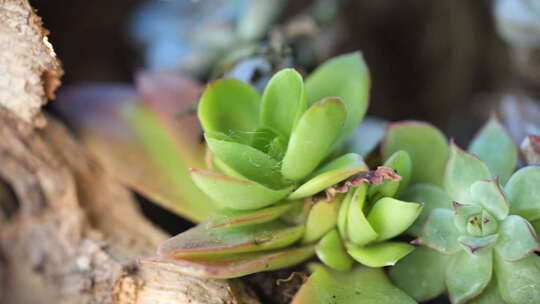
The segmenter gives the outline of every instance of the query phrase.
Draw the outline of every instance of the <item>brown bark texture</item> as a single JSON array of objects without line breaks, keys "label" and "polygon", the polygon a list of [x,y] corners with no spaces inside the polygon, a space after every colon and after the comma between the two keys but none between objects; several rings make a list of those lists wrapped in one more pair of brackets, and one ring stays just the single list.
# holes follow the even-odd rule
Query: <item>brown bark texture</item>
[{"label": "brown bark texture", "polygon": [[130,192],[107,172],[69,133],[60,123],[42,113],[40,108],[53,95],[63,73],[40,19],[26,0],[0,0],[0,115],[0,303],[226,303],[259,303],[250,291],[237,281],[201,279],[137,264],[138,257],[153,255],[158,244],[168,237],[147,221],[138,209]]}]

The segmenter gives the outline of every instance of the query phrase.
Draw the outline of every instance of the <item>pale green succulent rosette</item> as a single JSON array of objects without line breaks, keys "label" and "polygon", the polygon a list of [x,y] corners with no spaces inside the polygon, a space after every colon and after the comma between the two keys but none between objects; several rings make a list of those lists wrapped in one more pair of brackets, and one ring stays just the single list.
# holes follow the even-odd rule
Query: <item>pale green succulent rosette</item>
[{"label": "pale green succulent rosette", "polygon": [[[159,247],[158,258],[143,261],[192,275],[209,278],[234,278],[257,272],[292,266],[316,255],[324,265],[315,266],[313,282],[323,292],[349,275],[336,275],[340,271],[352,271],[349,277],[368,278],[376,280],[373,284],[382,288],[371,295],[389,292],[388,300],[403,303],[415,301],[390,283],[382,270],[367,270],[394,264],[413,250],[414,246],[404,242],[396,242],[391,240],[406,231],[420,214],[423,205],[393,198],[405,190],[411,175],[411,159],[406,151],[397,151],[379,168],[370,171],[359,154],[349,153],[336,157],[337,150],[362,119],[366,111],[369,86],[368,72],[360,54],[354,53],[335,58],[322,65],[304,82],[301,75],[292,69],[282,70],[273,76],[261,96],[256,90],[247,84],[233,79],[223,79],[209,84],[200,101],[198,112],[208,150],[207,166],[211,170],[191,169],[190,174],[197,186],[223,208],[205,222],[168,240]],[[342,296],[353,302],[373,298],[343,291]],[[303,303],[307,298],[299,296],[295,303]]]},{"label": "pale green succulent rosette", "polygon": [[422,246],[396,264],[389,273],[395,284],[420,302],[435,297],[447,290],[452,303],[508,303],[523,304],[540,302],[540,258],[534,252],[539,249],[536,227],[540,216],[540,166],[525,167],[514,173],[517,160],[517,149],[496,119],[491,119],[471,143],[468,153],[452,142],[448,145],[439,131],[426,124],[414,122],[397,123],[389,127],[383,145],[383,154],[388,155],[395,150],[405,150],[411,155],[413,167],[426,172],[413,174],[412,180],[417,182],[404,192],[401,198],[425,203],[424,211],[409,232],[418,237],[414,243]]}]

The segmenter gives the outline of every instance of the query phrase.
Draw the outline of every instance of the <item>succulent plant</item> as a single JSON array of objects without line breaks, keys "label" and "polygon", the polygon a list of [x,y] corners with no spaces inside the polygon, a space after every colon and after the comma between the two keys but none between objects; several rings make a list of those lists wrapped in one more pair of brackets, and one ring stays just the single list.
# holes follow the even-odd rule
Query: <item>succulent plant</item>
[{"label": "succulent plant", "polygon": [[[411,160],[406,151],[397,151],[383,165],[370,171],[360,155],[352,153],[339,154],[341,146],[363,117],[367,107],[369,81],[367,69],[358,52],[337,57],[325,63],[304,81],[299,73],[292,69],[281,70],[271,78],[260,98],[258,92],[247,84],[234,79],[223,79],[210,83],[201,97],[198,112],[207,146],[206,170],[190,169],[190,174],[197,186],[222,207],[208,220],[191,229],[172,238],[159,247],[158,257],[142,261],[196,276],[215,278],[230,278],[295,265],[315,255],[325,264],[311,267],[317,273],[310,284],[330,286],[348,277],[372,277],[380,282],[381,288],[371,294],[390,292],[389,301],[415,302],[390,283],[381,270],[365,270],[366,266],[377,268],[394,264],[415,248],[409,244],[390,240],[407,230],[420,214],[423,205],[392,198],[404,191],[411,173]],[[363,297],[358,294],[351,298],[346,289],[341,296],[353,300]],[[350,275],[337,275],[338,271],[352,270]],[[308,300],[298,295],[297,304]],[[319,284],[317,277],[328,278]],[[355,261],[365,266],[356,265],[352,271]],[[321,286],[321,293],[329,292]]]},{"label": "succulent plant", "polygon": [[383,144],[383,157],[388,157],[398,150],[406,151],[411,155],[413,170],[411,181],[414,185],[405,191],[401,198],[425,203],[424,211],[409,232],[418,237],[413,243],[422,246],[396,264],[390,271],[391,277],[396,284],[416,299],[422,301],[435,297],[447,290],[452,303],[540,303],[540,258],[534,252],[539,249],[537,234],[540,227],[540,166],[523,167],[514,173],[517,161],[517,149],[498,121],[493,117],[472,141],[467,152],[461,149],[452,141],[448,144],[443,135],[435,128],[425,123],[411,122],[396,123],[389,126]]}]

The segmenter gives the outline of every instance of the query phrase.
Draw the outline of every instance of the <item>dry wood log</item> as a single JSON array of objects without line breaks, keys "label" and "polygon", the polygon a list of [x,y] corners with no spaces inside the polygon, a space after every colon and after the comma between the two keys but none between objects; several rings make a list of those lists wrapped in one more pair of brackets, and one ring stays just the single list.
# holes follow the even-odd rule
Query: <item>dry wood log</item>
[{"label": "dry wood log", "polygon": [[[239,281],[207,280],[137,265],[137,257],[152,255],[158,243],[168,237],[145,219],[138,209],[129,191],[103,169],[99,163],[87,153],[60,123],[41,114],[40,108],[53,94],[62,71],[53,51],[46,41],[46,33],[41,26],[41,20],[33,11],[27,0],[0,0],[0,126],[0,206],[4,212],[0,213],[0,303],[254,303],[259,302]],[[13,196],[8,188],[14,192],[19,208],[13,212]]]}]

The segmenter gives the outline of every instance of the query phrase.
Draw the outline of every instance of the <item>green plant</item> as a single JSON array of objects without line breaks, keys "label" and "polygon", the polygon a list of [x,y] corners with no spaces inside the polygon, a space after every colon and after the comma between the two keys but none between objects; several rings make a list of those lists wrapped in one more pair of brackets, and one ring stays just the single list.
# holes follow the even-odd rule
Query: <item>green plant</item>
[{"label": "green plant", "polygon": [[[359,154],[349,153],[339,156],[339,148],[363,117],[367,107],[369,80],[366,66],[357,52],[332,59],[317,69],[306,81],[293,69],[282,70],[272,77],[262,95],[245,83],[230,79],[221,79],[209,84],[200,100],[198,112],[208,149],[206,170],[190,169],[190,174],[197,186],[223,208],[215,213],[209,220],[165,242],[158,250],[159,257],[144,261],[196,276],[216,278],[230,278],[295,265],[316,254],[325,265],[339,271],[352,270],[349,274],[341,275],[322,266],[313,266],[314,276],[304,288],[316,288],[321,293],[332,293],[328,286],[343,284],[345,279],[369,277],[380,288],[368,291],[369,296],[344,290],[338,295],[351,301],[374,299],[388,292],[388,301],[414,302],[407,295],[389,283],[381,270],[366,270],[365,266],[378,268],[391,265],[415,249],[411,244],[389,241],[405,231],[421,213],[422,205],[392,198],[404,190],[409,181],[412,163],[406,151],[397,151],[381,167],[370,171]],[[304,303],[308,299],[300,293],[295,303]],[[355,261],[363,265],[351,270]]]},{"label": "green plant", "polygon": [[422,246],[399,262],[389,271],[396,284],[419,301],[435,297],[447,289],[452,303],[511,303],[520,304],[540,302],[540,258],[533,252],[539,249],[537,235],[540,222],[540,166],[527,166],[514,173],[517,160],[517,149],[497,120],[492,118],[472,141],[467,153],[452,142],[448,145],[444,137],[438,130],[424,123],[412,122],[397,123],[390,126],[383,142],[383,157],[389,157],[394,151],[404,150],[410,153],[414,170],[412,180],[416,183],[403,194],[402,199],[425,202],[425,209],[417,222],[408,232],[419,237],[413,242]]}]

